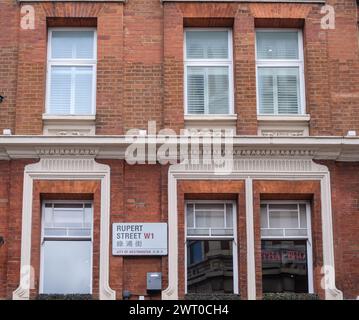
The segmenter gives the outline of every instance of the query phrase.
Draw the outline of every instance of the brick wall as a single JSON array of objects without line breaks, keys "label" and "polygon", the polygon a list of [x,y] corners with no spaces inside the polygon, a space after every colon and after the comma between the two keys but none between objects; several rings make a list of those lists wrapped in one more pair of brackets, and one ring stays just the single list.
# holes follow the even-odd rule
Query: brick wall
[{"label": "brick wall", "polygon": [[[337,287],[344,292],[345,298],[355,298],[358,293],[359,285],[358,263],[359,219],[358,165],[322,162],[330,167],[331,174],[333,209],[334,243]],[[143,165],[128,166],[119,160],[100,161],[111,166],[111,222],[167,222],[167,167]],[[32,161],[0,161],[2,182],[0,190],[0,233],[5,239],[5,245],[0,248],[0,297],[11,297],[19,282],[23,167]],[[294,182],[274,181],[254,181],[254,190],[256,267],[257,297],[261,298],[261,270],[259,212],[259,200],[278,199],[299,199],[311,201],[312,212],[314,284],[315,291],[323,297],[323,292],[320,287],[322,259],[322,251],[319,183],[307,181]],[[184,243],[184,200],[189,199],[231,199],[237,201],[239,280],[240,293],[244,299],[247,295],[246,278],[246,230],[244,181],[180,181],[178,191],[179,233],[179,244]],[[100,201],[98,183],[89,181],[43,181],[35,183],[34,189],[32,255],[31,260],[35,270],[35,288],[32,292],[33,298],[38,290],[39,270],[40,199],[79,199],[89,195],[94,201],[95,223],[95,247],[94,254],[98,256],[98,217]],[[130,290],[133,294],[132,298],[137,299],[139,295],[147,295],[145,281],[147,272],[163,272],[163,288],[167,287],[167,257],[123,257],[110,255],[110,285],[117,293],[117,298],[121,299],[123,290]],[[184,297],[184,246],[179,245],[179,288],[180,298]],[[94,292],[96,297],[98,278],[98,265],[94,258]],[[153,295],[146,298],[159,299],[160,295]]]},{"label": "brick wall", "polygon": [[35,30],[23,30],[19,27],[20,5],[14,0],[5,0],[0,3],[2,17],[0,26],[2,31],[0,37],[0,93],[7,97],[0,109],[1,128],[12,128],[18,134],[42,134],[41,118],[45,106],[46,54],[48,19],[60,18],[58,26],[72,26],[76,17],[83,20],[95,18],[98,31],[97,113],[96,126],[98,134],[121,134],[130,128],[147,128],[147,120],[156,120],[159,129],[164,126],[178,130],[183,127],[183,26],[228,26],[234,29],[234,53],[235,109],[238,115],[237,134],[257,134],[254,41],[254,30],[255,26],[278,27],[291,27],[301,25],[304,31],[307,111],[311,114],[310,131],[312,135],[343,135],[349,130],[359,130],[358,106],[359,96],[359,57],[356,1],[352,0],[331,0],[327,2],[335,7],[335,30],[321,30],[320,25],[320,4],[303,4],[223,3],[219,4],[201,3],[169,3],[161,4],[159,0],[132,0],[125,3],[33,3],[36,15]]}]

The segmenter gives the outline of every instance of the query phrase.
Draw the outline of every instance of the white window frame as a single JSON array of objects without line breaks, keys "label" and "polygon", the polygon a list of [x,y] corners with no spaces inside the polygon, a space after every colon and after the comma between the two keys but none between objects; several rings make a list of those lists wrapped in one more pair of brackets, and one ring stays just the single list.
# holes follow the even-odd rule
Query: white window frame
[{"label": "white window frame", "polygon": [[[47,69],[46,92],[46,115],[73,116],[78,116],[95,115],[96,109],[96,97],[97,75],[97,29],[93,27],[80,27],[78,28],[49,28],[48,31],[47,61]],[[59,66],[78,67],[76,66],[93,67],[92,88],[92,100],[91,113],[85,114],[79,114],[75,113],[74,106],[74,99],[72,96],[71,101],[70,113],[64,114],[57,114],[51,113],[50,97],[51,89],[51,70],[52,66]],[[52,35],[54,31],[67,31],[71,32],[82,31],[91,31],[94,33],[93,50],[94,55],[93,59],[53,59],[51,55],[52,49]]]},{"label": "white window frame", "polygon": [[[302,116],[306,114],[306,100],[304,60],[303,34],[301,29],[293,28],[276,28],[272,29],[264,28],[255,28],[255,48],[256,70],[256,87],[257,109],[257,116],[267,116],[284,117],[291,116],[295,117],[298,116]],[[264,114],[260,113],[259,93],[258,70],[261,67],[274,67],[272,68],[281,67],[299,67],[299,96],[300,102],[299,109],[297,114],[279,114],[277,109],[273,114]],[[257,52],[257,32],[277,32],[296,31],[298,36],[298,60],[290,59],[258,59]]]},{"label": "white window frame", "polygon": [[[184,50],[183,52],[184,58],[184,92],[185,112],[185,116],[211,117],[212,116],[226,116],[234,114],[234,96],[233,65],[233,47],[232,28],[184,28],[184,42],[183,46]],[[188,67],[228,67],[229,81],[229,110],[228,114],[216,114],[208,113],[208,110],[201,114],[193,114],[188,112],[187,93],[187,71]],[[228,59],[187,59],[187,52],[186,48],[187,32],[191,31],[209,31],[213,32],[220,31],[228,31]],[[205,100],[205,109],[209,107]]]},{"label": "white window frame", "polygon": [[[238,254],[237,231],[237,215],[236,202],[232,200],[188,200],[184,202],[185,211],[184,209],[185,217],[185,239],[184,244],[185,248],[184,252],[185,256],[184,258],[185,272],[185,294],[187,294],[187,240],[232,240],[232,246],[233,268],[233,294],[239,294],[238,277]],[[233,228],[233,236],[199,236],[187,235],[187,204],[222,204],[224,205],[229,203],[232,204],[232,208]]]},{"label": "white window frame", "polygon": [[[261,233],[261,241],[264,240],[306,240],[307,261],[308,277],[308,293],[314,293],[313,276],[313,257],[312,238],[311,215],[311,206],[309,201],[301,200],[292,201],[282,200],[269,200],[267,201],[261,201],[261,205],[278,204],[276,205],[297,204],[298,206],[305,203],[306,209],[307,228],[308,232],[307,236],[264,236],[263,237]],[[267,219],[269,219],[268,211],[267,213]],[[268,221],[268,228],[265,229],[270,229]],[[277,227],[273,229],[278,229]]]},{"label": "white window frame", "polygon": [[[43,245],[45,241],[91,241],[90,264],[90,294],[94,293],[93,292],[93,247],[94,241],[93,243],[94,221],[94,210],[93,201],[89,200],[78,200],[80,201],[72,200],[47,200],[42,202],[41,223],[41,239],[40,262],[40,270],[39,293],[43,295],[44,289],[43,291],[44,281],[44,247]],[[80,236],[75,236],[71,237],[67,236],[49,237],[48,236],[49,240],[45,240],[44,231],[45,223],[44,225],[45,219],[45,204],[91,204],[92,215],[91,228],[91,233],[90,237]]]}]

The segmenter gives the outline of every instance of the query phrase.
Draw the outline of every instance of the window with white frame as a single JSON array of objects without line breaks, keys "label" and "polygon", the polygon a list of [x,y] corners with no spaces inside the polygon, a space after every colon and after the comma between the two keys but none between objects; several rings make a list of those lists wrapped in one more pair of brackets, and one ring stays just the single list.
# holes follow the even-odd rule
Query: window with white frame
[{"label": "window with white frame", "polygon": [[41,255],[41,268],[40,293],[45,294],[92,294],[92,245],[93,223],[92,202],[43,202],[42,224]]},{"label": "window with white frame", "polygon": [[64,29],[49,29],[48,44],[47,86],[47,113],[53,115],[91,115],[95,113],[96,77],[96,30],[92,28],[88,29],[81,28],[73,29],[66,28]]},{"label": "window with white frame", "polygon": [[236,236],[236,214],[235,203],[231,201],[187,201],[186,207],[186,293],[238,293],[238,268]]},{"label": "window with white frame", "polygon": [[185,83],[185,94],[186,114],[193,115],[233,114],[233,92],[232,47],[232,34],[230,29],[186,29],[184,37]]},{"label": "window with white frame", "polygon": [[256,34],[256,54],[257,76],[257,91],[258,111],[259,115],[299,115],[305,113],[304,67],[303,56],[303,47],[302,34],[301,30],[294,29],[278,30],[257,29]]},{"label": "window with white frame", "polygon": [[261,204],[261,225],[262,259],[262,280],[263,292],[268,293],[295,292],[294,293],[313,293],[312,266],[312,248],[310,218],[310,204],[305,202],[268,202]]}]

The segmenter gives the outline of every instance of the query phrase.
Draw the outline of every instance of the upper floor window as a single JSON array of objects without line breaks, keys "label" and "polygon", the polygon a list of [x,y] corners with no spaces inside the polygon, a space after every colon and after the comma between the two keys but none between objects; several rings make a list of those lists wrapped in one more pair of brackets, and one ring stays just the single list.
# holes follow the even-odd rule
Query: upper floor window
[{"label": "upper floor window", "polygon": [[186,114],[197,115],[226,114],[233,114],[233,89],[232,58],[232,35],[230,30],[226,29],[191,29],[185,29],[184,45],[185,75],[185,94]]},{"label": "upper floor window", "polygon": [[302,34],[300,30],[283,30],[256,29],[256,54],[257,76],[257,90],[258,112],[261,115],[293,115],[305,113],[304,69],[303,62],[303,55]]},{"label": "upper floor window", "polygon": [[90,115],[95,113],[96,63],[96,31],[92,28],[86,28],[70,29],[49,29],[48,52],[47,75],[47,113],[55,115]]}]

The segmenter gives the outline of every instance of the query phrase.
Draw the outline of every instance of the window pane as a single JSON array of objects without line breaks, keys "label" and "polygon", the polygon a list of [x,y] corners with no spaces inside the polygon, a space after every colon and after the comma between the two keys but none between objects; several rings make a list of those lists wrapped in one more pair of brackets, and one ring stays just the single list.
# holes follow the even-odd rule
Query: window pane
[{"label": "window pane", "polygon": [[75,107],[75,114],[88,114],[92,113],[92,95],[93,67],[74,67],[75,75],[74,83],[75,93],[75,99],[74,103]]},{"label": "window pane", "polygon": [[233,227],[233,205],[231,204],[226,204],[226,226],[227,228],[232,227]]},{"label": "window pane", "polygon": [[299,68],[296,67],[290,68],[279,67],[275,68],[260,67],[258,70],[258,85],[259,107],[259,112],[262,114],[296,114],[300,113],[300,103],[299,72]]},{"label": "window pane", "polygon": [[90,241],[46,241],[43,245],[43,293],[48,294],[69,294],[73,293],[80,294],[86,294],[91,293],[91,257],[92,245]]},{"label": "window pane", "polygon": [[187,246],[187,293],[233,293],[233,262],[232,241],[225,240],[215,241],[200,240],[198,241],[188,241]]},{"label": "window pane", "polygon": [[213,114],[229,114],[229,71],[227,67],[187,67],[187,106],[189,114],[202,114],[206,113]]},{"label": "window pane", "polygon": [[298,31],[286,32],[263,32],[259,31],[256,33],[257,51],[257,59],[299,59],[298,38]]},{"label": "window pane", "polygon": [[50,104],[50,113],[55,114],[70,114],[72,104],[74,109],[72,113],[79,114],[92,114],[92,91],[93,71],[93,67],[74,67],[52,66],[51,71],[51,81]]},{"label": "window pane", "polygon": [[261,211],[261,228],[268,228],[268,224],[267,209],[267,205],[261,205],[260,209]]},{"label": "window pane", "polygon": [[298,224],[298,213],[289,211],[288,212],[280,211],[270,211],[269,218],[270,228],[295,228],[299,227]]},{"label": "window pane", "polygon": [[227,67],[211,67],[207,69],[208,75],[208,109],[209,114],[229,114],[229,73]]},{"label": "window pane", "polygon": [[83,210],[64,210],[54,209],[53,218],[53,226],[56,227],[82,227],[83,225],[84,219]]},{"label": "window pane", "polygon": [[200,211],[196,212],[196,227],[223,228],[224,226],[224,214],[223,210],[221,211],[216,211],[206,212]]},{"label": "window pane", "polygon": [[228,49],[228,31],[186,31],[186,47],[187,59],[225,59],[229,58]]},{"label": "window pane", "polygon": [[52,34],[51,53],[53,59],[94,59],[94,31],[53,31]]},{"label": "window pane", "polygon": [[307,222],[306,205],[304,204],[300,204],[300,227],[303,228],[307,228]]},{"label": "window pane", "polygon": [[286,240],[280,241],[262,240],[262,270],[263,292],[290,292],[303,293],[308,292],[308,271],[307,262],[306,241],[298,240],[292,241]]},{"label": "window pane", "polygon": [[187,72],[187,106],[189,114],[204,114],[205,110],[205,68],[199,67],[188,67]]},{"label": "window pane", "polygon": [[71,104],[71,67],[64,67],[52,66],[51,69],[51,81],[50,104],[50,113],[55,114],[70,114]]},{"label": "window pane", "polygon": [[193,204],[187,204],[187,217],[186,224],[187,222],[187,227],[192,228],[194,226],[193,223],[194,218],[193,213]]}]

